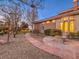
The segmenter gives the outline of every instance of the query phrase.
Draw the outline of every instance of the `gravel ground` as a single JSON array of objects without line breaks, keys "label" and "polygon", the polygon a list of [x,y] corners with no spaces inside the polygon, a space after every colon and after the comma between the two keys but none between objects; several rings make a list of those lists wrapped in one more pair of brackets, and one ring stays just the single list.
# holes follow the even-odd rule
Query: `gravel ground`
[{"label": "gravel ground", "polygon": [[[23,35],[20,35],[16,37],[18,38],[14,39],[14,38],[9,41],[12,41],[8,44],[0,45],[0,59],[62,59],[57,56],[53,55],[52,55],[39,49],[35,47],[30,43],[26,40],[25,39]],[[28,39],[29,39],[29,38],[28,37]]]}]

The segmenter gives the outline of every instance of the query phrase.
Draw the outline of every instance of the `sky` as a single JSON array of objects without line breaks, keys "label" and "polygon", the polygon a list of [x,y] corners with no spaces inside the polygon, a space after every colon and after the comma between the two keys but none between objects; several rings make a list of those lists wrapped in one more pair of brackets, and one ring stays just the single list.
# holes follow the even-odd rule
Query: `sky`
[{"label": "sky", "polygon": [[[44,8],[43,9],[38,9],[38,18],[39,20],[42,20],[46,18],[48,18],[56,15],[61,12],[61,11],[66,10],[73,7],[73,0],[46,0],[44,1]],[[2,0],[3,1],[3,0]],[[5,1],[5,0],[4,1]]]},{"label": "sky", "polygon": [[60,12],[64,10],[66,10],[73,7],[73,0],[45,0],[44,7],[45,5],[44,9],[39,9],[38,11],[38,15],[40,20],[51,17],[51,16],[55,16],[56,15]]}]

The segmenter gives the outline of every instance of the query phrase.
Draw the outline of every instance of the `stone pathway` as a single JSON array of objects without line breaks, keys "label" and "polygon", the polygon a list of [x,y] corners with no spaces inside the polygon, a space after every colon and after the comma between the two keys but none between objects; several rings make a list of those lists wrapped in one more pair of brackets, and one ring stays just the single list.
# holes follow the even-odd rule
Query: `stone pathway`
[{"label": "stone pathway", "polygon": [[48,53],[42,50],[37,48],[30,43],[29,43],[28,39],[29,41],[30,39],[29,37],[26,41],[26,37],[25,39],[24,35],[18,35],[16,39],[14,38],[9,41],[12,41],[8,44],[0,45],[0,59],[62,59],[60,58],[59,57]]},{"label": "stone pathway", "polygon": [[[26,39],[33,44],[35,46],[51,54],[53,54],[59,56],[64,59],[79,59],[79,54],[77,53],[76,55],[75,52],[74,48],[71,47],[71,46],[60,44],[57,43],[57,45],[55,42],[51,42],[53,43],[49,45],[51,45],[50,47],[47,42],[47,44],[45,44],[41,42],[36,38],[36,39],[30,36],[30,34],[26,34],[26,38],[30,38],[31,39]],[[52,46],[52,47],[51,48],[51,46]]]}]

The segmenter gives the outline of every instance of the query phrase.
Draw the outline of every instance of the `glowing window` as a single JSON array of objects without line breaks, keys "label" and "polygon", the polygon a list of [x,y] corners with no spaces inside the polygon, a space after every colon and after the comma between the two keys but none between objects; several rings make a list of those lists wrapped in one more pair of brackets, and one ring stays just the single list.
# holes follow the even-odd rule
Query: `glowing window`
[{"label": "glowing window", "polygon": [[63,23],[60,23],[60,30],[63,30]]},{"label": "glowing window", "polygon": [[70,20],[74,20],[74,17],[72,16],[70,16]]},{"label": "glowing window", "polygon": [[74,32],[74,21],[71,21],[70,24],[70,32]]},{"label": "glowing window", "polygon": [[68,22],[64,22],[64,32],[68,32]]},{"label": "glowing window", "polygon": [[68,20],[68,17],[64,17],[64,21]]}]

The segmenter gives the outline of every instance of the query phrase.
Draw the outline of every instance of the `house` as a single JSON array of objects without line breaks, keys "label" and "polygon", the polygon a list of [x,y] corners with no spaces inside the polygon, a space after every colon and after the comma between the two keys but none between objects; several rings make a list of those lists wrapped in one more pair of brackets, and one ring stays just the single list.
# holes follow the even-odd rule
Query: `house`
[{"label": "house", "polygon": [[34,29],[40,31],[40,32],[44,32],[45,29],[59,29],[63,31],[61,32],[66,32],[67,33],[71,32],[75,32],[79,31],[79,11],[78,0],[73,0],[73,8],[60,12],[58,15],[45,19],[46,20],[36,21],[34,23]]}]

